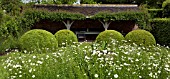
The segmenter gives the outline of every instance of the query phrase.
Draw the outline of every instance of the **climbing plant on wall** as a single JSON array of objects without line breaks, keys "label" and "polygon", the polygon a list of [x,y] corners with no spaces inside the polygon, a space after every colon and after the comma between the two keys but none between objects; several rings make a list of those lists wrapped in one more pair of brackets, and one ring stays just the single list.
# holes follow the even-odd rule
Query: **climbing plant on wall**
[{"label": "climbing plant on wall", "polygon": [[24,12],[22,17],[24,18],[23,20],[23,24],[24,22],[25,26],[30,27],[35,23],[41,21],[39,20],[47,19],[45,20],[56,21],[62,21],[66,26],[73,23],[74,20],[82,20],[86,18],[83,14],[76,13],[64,12],[54,12],[56,11],[52,12],[44,9],[43,10],[37,9],[30,9],[28,10],[27,10]]},{"label": "climbing plant on wall", "polygon": [[91,17],[91,19],[97,20],[102,21],[100,22],[104,25],[102,26],[107,25],[112,21],[114,21],[119,20],[117,21],[122,20],[131,20],[136,22],[136,24],[138,24],[140,28],[146,28],[149,17],[149,15],[147,13],[143,12],[136,12],[132,11],[129,11],[125,12],[120,12],[116,13],[106,12],[102,12],[98,13]]},{"label": "climbing plant on wall", "polygon": [[[71,25],[73,24],[75,20],[82,20],[86,19],[86,16],[82,14],[78,13],[74,13],[59,11],[51,11],[44,9],[28,9],[30,10],[26,10],[21,17],[22,17],[21,26],[24,26],[24,28],[29,28],[35,24],[35,23],[40,21],[41,20],[59,21],[60,21],[64,23],[64,25],[68,28],[66,29],[70,29]],[[138,24],[140,28],[144,29],[148,29],[148,19],[150,18],[148,13],[141,11],[137,12],[131,11],[126,11],[122,12],[115,12],[117,13],[109,12],[100,12],[96,14],[91,16],[90,19],[97,20],[99,20],[103,25],[106,31],[109,26],[109,24],[113,21],[127,20],[131,20],[136,22],[136,24]]]}]

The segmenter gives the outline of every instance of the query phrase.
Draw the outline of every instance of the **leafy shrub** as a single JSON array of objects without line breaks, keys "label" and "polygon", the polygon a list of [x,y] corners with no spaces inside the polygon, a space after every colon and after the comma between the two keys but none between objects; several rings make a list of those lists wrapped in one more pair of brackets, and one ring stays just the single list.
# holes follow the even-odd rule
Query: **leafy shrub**
[{"label": "leafy shrub", "polygon": [[118,41],[125,39],[124,38],[122,34],[117,31],[113,30],[107,30],[102,32],[97,36],[96,41],[98,43],[111,43],[113,40],[114,39]]},{"label": "leafy shrub", "polygon": [[19,26],[19,22],[16,20],[19,18],[14,18],[7,16],[6,15],[3,19],[3,23],[1,25],[0,29],[1,33],[0,31],[1,36],[6,37],[8,37],[10,35],[17,37],[18,37],[19,32],[23,29],[20,27]]},{"label": "leafy shrub", "polygon": [[59,47],[64,46],[70,45],[74,43],[74,42],[78,42],[77,36],[71,31],[69,30],[59,30],[59,31],[55,33],[55,36],[58,41],[58,43]]},{"label": "leafy shrub", "polygon": [[30,53],[35,52],[41,53],[43,51],[49,52],[51,50],[57,47],[58,43],[57,45],[57,41],[53,34],[44,30],[36,29],[35,30],[31,30],[27,32],[21,37],[19,41],[20,41],[21,49],[24,50],[28,51],[24,53],[28,53],[27,52]]},{"label": "leafy shrub", "polygon": [[151,24],[152,28],[151,32],[154,36],[158,44],[159,43],[161,45],[165,45],[170,46],[170,31],[169,33],[170,27],[170,19],[164,18],[165,19],[161,18],[159,18],[151,20]]},{"label": "leafy shrub", "polygon": [[6,1],[8,0],[4,0],[2,1],[1,1],[0,5],[1,9],[5,10],[7,14],[14,16],[18,15],[22,12],[19,12],[22,10],[21,5],[22,7],[22,2],[19,0],[14,0],[16,1],[10,0]]},{"label": "leafy shrub", "polygon": [[148,9],[148,13],[150,13],[151,17],[151,18],[155,18],[162,17],[162,13],[163,9]]},{"label": "leafy shrub", "polygon": [[156,43],[154,36],[149,32],[144,30],[136,30],[129,32],[125,37],[125,39],[129,41],[130,42],[137,43],[135,44],[147,46],[148,45],[155,45]]},{"label": "leafy shrub", "polygon": [[0,52],[3,52],[8,51],[8,52],[13,50],[14,49],[18,48],[18,38],[22,35],[21,31],[25,31],[20,27],[20,23],[19,25],[20,21],[18,21],[19,19],[18,17],[14,17],[7,15],[3,15],[1,20],[0,23],[0,37],[1,35],[0,40]]},{"label": "leafy shrub", "polygon": [[0,53],[3,54],[4,52],[8,52],[13,51],[13,50],[18,48],[19,46],[18,39],[10,35],[11,36],[9,36],[5,39],[1,39],[2,42],[0,42]]},{"label": "leafy shrub", "polygon": [[163,17],[170,17],[170,13],[169,15],[170,9],[170,0],[165,0],[167,1],[164,1],[162,5],[163,11]]}]

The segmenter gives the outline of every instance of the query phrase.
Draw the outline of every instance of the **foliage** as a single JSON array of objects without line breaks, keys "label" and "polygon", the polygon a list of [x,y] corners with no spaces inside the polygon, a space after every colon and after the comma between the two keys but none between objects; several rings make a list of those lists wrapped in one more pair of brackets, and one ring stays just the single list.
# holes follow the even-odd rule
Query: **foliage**
[{"label": "foliage", "polygon": [[1,36],[6,37],[9,35],[12,35],[17,37],[17,35],[20,29],[21,30],[20,26],[19,28],[19,22],[18,24],[17,18],[9,17],[10,16],[6,16],[2,19],[4,20],[3,23],[2,23],[0,28],[1,32],[1,34],[0,32]]},{"label": "foliage", "polygon": [[58,46],[57,41],[53,34],[47,31],[38,29],[33,29],[35,30],[31,30],[25,33],[19,40],[22,51],[24,51],[24,53],[39,53],[46,52],[50,52],[55,48]]},{"label": "foliage", "polygon": [[170,13],[169,15],[170,9],[170,0],[165,0],[167,1],[164,1],[162,5],[163,11],[163,17],[170,17]]},{"label": "foliage", "polygon": [[76,0],[31,0],[33,1],[29,1],[29,3],[40,4],[72,4],[76,2]]},{"label": "foliage", "polygon": [[7,51],[12,50],[16,48],[18,48],[18,42],[17,42],[19,37],[20,37],[22,33],[21,32],[23,31],[22,27],[19,26],[20,21],[19,23],[18,19],[20,18],[12,17],[7,15],[3,15],[3,17],[1,21],[0,28],[0,37],[1,35],[0,40],[0,51],[1,53],[6,51],[7,49]]},{"label": "foliage", "polygon": [[122,34],[117,31],[113,30],[108,30],[101,32],[96,38],[95,42],[97,43],[104,44],[105,42],[106,45],[110,43],[115,40],[118,41],[124,40],[124,38]]},{"label": "foliage", "polygon": [[[42,0],[41,3],[42,4],[53,4],[58,3],[54,0]],[[57,1],[58,1],[59,0],[57,0]]]},{"label": "foliage", "polygon": [[6,39],[1,38],[2,41],[0,45],[0,54],[4,54],[11,51],[15,51],[14,50],[19,48],[18,38],[17,38],[13,36],[9,35]]},{"label": "foliage", "polygon": [[[22,26],[29,28],[30,27],[34,25],[34,23],[39,22],[39,21],[44,19],[53,21],[57,21],[72,20],[84,20],[86,17],[84,15],[76,13],[72,13],[60,12],[51,12],[47,10],[42,10],[32,9],[34,10],[29,10],[25,11],[22,17],[23,21],[22,19]],[[116,13],[106,12],[97,13],[97,14],[91,17],[91,19],[98,20],[102,20],[106,21],[111,20],[113,21],[118,20],[132,20],[136,21],[136,22],[141,28],[146,29],[148,28],[148,23],[149,15],[147,13],[143,12],[136,12],[128,11],[126,12],[120,12]]]},{"label": "foliage", "polygon": [[162,4],[162,8],[166,7],[170,2],[170,0],[165,0]]},{"label": "foliage", "polygon": [[116,44],[111,42],[111,43],[113,47],[106,49],[108,50],[104,50],[98,51],[98,46],[95,42],[91,45],[89,45],[85,44],[84,47],[79,47],[83,45],[83,43],[76,45],[71,45],[67,47],[63,47],[57,50],[53,53],[39,54],[25,54],[18,52],[11,53],[7,55],[7,58],[5,58],[1,61],[3,62],[0,66],[1,66],[6,70],[5,73],[9,73],[8,78],[25,79],[44,79],[42,78],[49,79],[142,79],[140,78],[147,79],[166,79],[170,78],[170,72],[169,74],[170,66],[170,50],[167,46],[167,48],[158,46],[148,47],[140,47],[136,45],[129,45],[125,44],[121,45],[116,45]]},{"label": "foliage", "polygon": [[81,3],[84,4],[96,4],[95,0],[81,0]]},{"label": "foliage", "polygon": [[136,21],[136,23],[140,26],[138,27],[145,28],[146,28],[148,19],[150,18],[148,14],[149,13],[141,12],[128,11],[126,12],[120,12],[116,13],[106,12],[102,12],[98,13],[91,17],[93,18],[90,19],[100,20],[107,21],[111,20],[112,21],[119,20],[117,21],[122,20],[131,20]]},{"label": "foliage", "polygon": [[162,45],[166,45],[170,46],[170,31],[169,33],[170,27],[170,18],[156,18],[150,21],[151,22],[152,30],[151,32],[154,36],[157,42],[158,43]]},{"label": "foliage", "polygon": [[0,24],[2,22],[3,16],[4,14],[2,10],[0,10]]},{"label": "foliage", "polygon": [[132,3],[132,1],[124,0],[95,0],[95,1],[103,3],[105,3],[110,4],[108,3],[112,4],[116,4],[115,3],[119,4],[124,3]]},{"label": "foliage", "polygon": [[159,4],[162,4],[164,0],[93,0],[97,2],[97,3],[110,4],[136,4],[140,5],[147,4],[149,8],[150,7],[159,7]]},{"label": "foliage", "polygon": [[77,1],[75,0],[55,0],[55,3],[58,4],[72,4]]},{"label": "foliage", "polygon": [[19,14],[21,10],[21,4],[22,6],[21,0],[1,0],[0,5],[2,9],[3,10],[7,11],[5,12],[8,13],[13,16],[18,15],[19,15]]},{"label": "foliage", "polygon": [[151,17],[152,18],[156,18],[160,17],[160,19],[163,15],[162,16],[163,9],[148,9],[148,13],[150,13]]},{"label": "foliage", "polygon": [[55,33],[55,36],[58,42],[59,47],[65,46],[69,46],[73,44],[74,43],[78,42],[77,36],[71,31],[69,30],[59,30],[59,31]]},{"label": "foliage", "polygon": [[[7,70],[5,70],[3,65],[0,65],[0,79],[7,79],[8,75],[9,77],[8,72],[5,71]],[[0,63],[3,63],[2,59],[3,60],[7,58],[9,57],[7,56],[0,56]]]},{"label": "foliage", "polygon": [[23,14],[22,19],[23,17],[22,22],[22,24],[26,26],[28,28],[29,28],[35,24],[33,23],[39,22],[41,20],[46,19],[44,20],[57,21],[72,20],[81,20],[85,19],[85,16],[81,14],[77,13],[62,12],[53,12],[43,9],[44,10],[36,9],[28,9],[30,10],[26,10]]},{"label": "foliage", "polygon": [[129,32],[125,37],[125,39],[132,43],[135,43],[139,45],[149,46],[150,45],[156,45],[156,42],[154,37],[150,32],[143,30],[136,30]]},{"label": "foliage", "polygon": [[134,0],[134,3],[141,5],[143,4],[147,4],[147,7],[150,8],[161,8],[161,4],[162,4],[164,0]]}]

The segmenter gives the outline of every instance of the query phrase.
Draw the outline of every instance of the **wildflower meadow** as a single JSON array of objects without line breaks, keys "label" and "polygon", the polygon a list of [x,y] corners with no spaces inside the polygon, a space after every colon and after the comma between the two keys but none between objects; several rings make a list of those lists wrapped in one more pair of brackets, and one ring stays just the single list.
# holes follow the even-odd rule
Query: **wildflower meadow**
[{"label": "wildflower meadow", "polygon": [[139,46],[135,44],[136,43],[130,44],[126,43],[126,41],[122,41],[125,43],[120,43],[117,41],[113,40],[111,43],[103,45],[95,43],[83,42],[78,43],[74,43],[74,44],[69,46],[57,48],[55,52],[43,53],[25,54],[20,51],[16,50],[15,52],[8,53],[7,55],[0,57],[1,58],[0,73],[0,78],[3,79],[170,79],[170,48],[168,47],[158,45],[154,46]]}]

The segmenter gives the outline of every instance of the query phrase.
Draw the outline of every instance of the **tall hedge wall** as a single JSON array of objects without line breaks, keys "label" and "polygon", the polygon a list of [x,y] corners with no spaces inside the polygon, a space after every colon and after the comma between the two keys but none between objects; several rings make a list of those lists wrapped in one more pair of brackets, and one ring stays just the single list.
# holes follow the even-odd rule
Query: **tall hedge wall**
[{"label": "tall hedge wall", "polygon": [[154,36],[157,42],[158,43],[162,45],[165,45],[170,46],[170,18],[157,18],[150,21],[151,22],[152,30],[151,32]]},{"label": "tall hedge wall", "polygon": [[163,9],[148,9],[148,13],[150,13],[151,18],[162,18],[163,16],[162,11],[163,13]]}]

